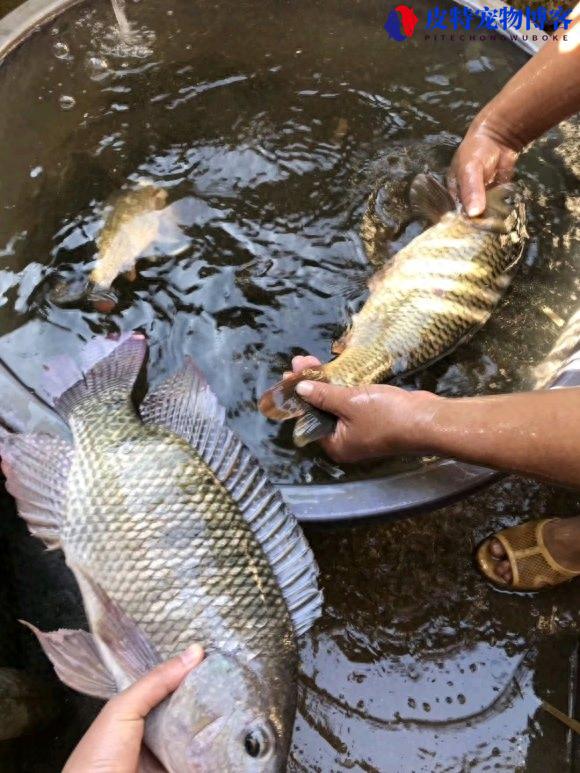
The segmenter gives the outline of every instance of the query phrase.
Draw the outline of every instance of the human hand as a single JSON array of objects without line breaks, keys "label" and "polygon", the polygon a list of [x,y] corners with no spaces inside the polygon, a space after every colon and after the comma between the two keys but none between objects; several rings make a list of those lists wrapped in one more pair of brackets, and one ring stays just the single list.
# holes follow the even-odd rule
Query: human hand
[{"label": "human hand", "polygon": [[[421,453],[424,449],[421,428],[435,410],[441,398],[427,392],[419,391],[410,392],[393,386],[370,385],[350,388],[312,381],[303,381],[297,385],[296,392],[306,401],[316,407],[337,416],[338,420],[333,435],[319,441],[327,454],[337,462],[351,462],[403,453]],[[292,362],[293,372],[298,373],[307,368],[317,367],[321,363],[313,356],[296,356]]]},{"label": "human hand", "polygon": [[203,649],[198,645],[193,645],[181,654],[159,665],[128,688],[109,700],[79,743],[63,769],[63,773],[135,773],[143,766],[149,771],[162,770],[147,751],[142,748],[145,720],[150,711],[171,694],[191,670],[200,664],[203,659]]},{"label": "human hand", "polygon": [[453,196],[460,199],[468,215],[472,217],[482,214],[486,204],[486,187],[507,181],[511,178],[521,147],[517,140],[501,133],[484,120],[475,120],[457,150],[452,161],[448,175],[448,187]]}]

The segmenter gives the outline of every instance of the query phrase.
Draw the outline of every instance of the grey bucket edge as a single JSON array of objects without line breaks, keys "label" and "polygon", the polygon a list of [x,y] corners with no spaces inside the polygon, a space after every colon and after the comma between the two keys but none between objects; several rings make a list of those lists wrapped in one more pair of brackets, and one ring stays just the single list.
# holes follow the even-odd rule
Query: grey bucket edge
[{"label": "grey bucket edge", "polygon": [[[286,501],[300,521],[313,523],[338,522],[349,522],[372,518],[395,518],[414,511],[432,509],[454,501],[493,481],[500,475],[495,471],[450,460],[442,459],[424,463],[417,469],[377,479],[324,485],[283,485],[279,487]],[[38,29],[51,22],[63,12],[85,0],[28,0],[0,21],[0,67],[9,54]],[[8,425],[17,432],[24,429],[64,434],[68,431],[57,416],[31,393],[25,403],[13,404],[11,414],[5,418]],[[558,386],[580,385],[580,370],[570,373],[564,372],[557,382]],[[18,387],[22,392],[22,385],[15,381],[8,372],[0,372],[0,389]],[[478,4],[476,0],[468,0],[460,3],[472,8]],[[488,0],[488,5],[498,1]]]}]

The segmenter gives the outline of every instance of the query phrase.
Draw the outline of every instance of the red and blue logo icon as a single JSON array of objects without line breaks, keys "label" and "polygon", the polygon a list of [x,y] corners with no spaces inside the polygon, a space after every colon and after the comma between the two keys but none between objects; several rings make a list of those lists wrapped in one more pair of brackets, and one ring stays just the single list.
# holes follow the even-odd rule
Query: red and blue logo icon
[{"label": "red and blue logo icon", "polygon": [[413,8],[406,5],[397,5],[389,14],[384,26],[390,38],[398,42],[402,42],[413,35],[418,19]]}]

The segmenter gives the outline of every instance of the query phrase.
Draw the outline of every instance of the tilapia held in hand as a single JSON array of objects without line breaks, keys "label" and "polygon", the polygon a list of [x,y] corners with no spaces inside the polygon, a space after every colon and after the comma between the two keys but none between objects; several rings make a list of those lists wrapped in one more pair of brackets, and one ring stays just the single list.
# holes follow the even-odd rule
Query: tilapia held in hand
[{"label": "tilapia held in hand", "polygon": [[322,608],[315,560],[299,526],[253,458],[224,423],[224,412],[192,362],[148,395],[137,414],[131,402],[131,392],[146,355],[145,338],[135,335],[118,343],[96,338],[84,351],[84,365],[71,375],[71,361],[54,363],[47,375],[56,408],[71,426],[72,443],[45,435],[2,435],[0,445],[7,484],[32,532],[52,548],[61,547],[81,589],[91,632],[63,630],[48,634],[33,629],[63,682],[85,693],[105,698],[124,688],[160,661],[199,641],[207,651],[206,659],[149,718],[146,725],[146,743],[170,773],[194,771],[283,771],[292,735],[296,703],[297,637],[310,627]]},{"label": "tilapia held in hand", "polygon": [[312,409],[295,395],[295,384],[304,379],[318,380],[346,386],[380,383],[399,375],[411,373],[436,361],[467,340],[486,323],[509,284],[521,257],[526,236],[524,208],[510,185],[501,185],[488,191],[486,210],[480,218],[469,218],[456,208],[447,191],[432,177],[422,174],[417,177],[411,187],[410,198],[413,209],[435,223],[398,252],[369,282],[370,295],[360,312],[353,317],[351,327],[332,349],[339,357],[317,368],[310,369],[284,380],[267,391],[260,400],[260,410],[269,418],[281,421],[298,417],[294,433],[295,445],[302,446],[331,433],[333,420]]}]

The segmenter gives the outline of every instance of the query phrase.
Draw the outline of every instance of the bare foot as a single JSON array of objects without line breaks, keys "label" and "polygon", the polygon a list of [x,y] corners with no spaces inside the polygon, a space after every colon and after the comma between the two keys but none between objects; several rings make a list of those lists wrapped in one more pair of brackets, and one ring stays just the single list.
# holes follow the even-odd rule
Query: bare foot
[{"label": "bare foot", "polygon": [[[580,516],[570,518],[554,520],[546,524],[543,529],[543,536],[546,547],[556,562],[565,568],[574,571],[580,571]],[[489,551],[497,560],[497,564],[493,567],[498,578],[509,585],[512,581],[512,572],[510,563],[502,543],[497,538],[491,538]]]}]

